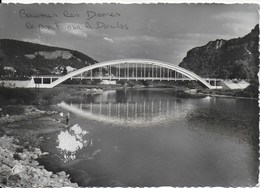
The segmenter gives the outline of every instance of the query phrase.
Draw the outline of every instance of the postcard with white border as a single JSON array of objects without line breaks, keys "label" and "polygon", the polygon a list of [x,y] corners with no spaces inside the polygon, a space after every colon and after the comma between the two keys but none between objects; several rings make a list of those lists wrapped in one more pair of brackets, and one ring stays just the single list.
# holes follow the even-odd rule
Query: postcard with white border
[{"label": "postcard with white border", "polygon": [[9,3],[0,5],[0,187],[157,187],[161,186],[180,187],[253,187],[258,185],[259,163],[259,133],[258,82],[259,53],[259,5],[255,4],[165,3],[139,4],[92,3],[60,4],[16,4]]}]

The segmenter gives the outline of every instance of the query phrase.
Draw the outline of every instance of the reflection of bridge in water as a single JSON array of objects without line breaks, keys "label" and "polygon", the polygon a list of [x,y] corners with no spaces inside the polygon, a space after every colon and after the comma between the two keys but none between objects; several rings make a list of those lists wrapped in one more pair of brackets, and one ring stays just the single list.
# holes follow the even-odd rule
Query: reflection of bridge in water
[{"label": "reflection of bridge in water", "polygon": [[108,61],[91,65],[77,70],[69,73],[63,76],[48,75],[42,76],[40,75],[32,77],[32,81],[29,87],[52,88],[68,79],[76,79],[85,80],[83,79],[92,80],[130,80],[139,80],[162,81],[183,81],[187,80],[189,81],[193,80],[198,81],[208,88],[211,89],[219,89],[222,87],[217,85],[219,79],[206,79],[202,78],[194,73],[190,71],[175,65],[159,61],[154,60],[140,59],[124,59],[118,60]]},{"label": "reflection of bridge in water", "polygon": [[148,126],[159,125],[162,121],[172,119],[175,121],[177,121],[185,117],[187,113],[194,109],[193,105],[189,105],[178,102],[174,100],[166,100],[152,101],[148,102],[144,100],[144,101],[120,103],[114,103],[110,102],[106,103],[98,102],[100,103],[92,103],[68,104],[64,102],[60,103],[59,106],[66,110],[83,117],[89,119],[110,124],[118,125],[123,126],[144,127]]}]

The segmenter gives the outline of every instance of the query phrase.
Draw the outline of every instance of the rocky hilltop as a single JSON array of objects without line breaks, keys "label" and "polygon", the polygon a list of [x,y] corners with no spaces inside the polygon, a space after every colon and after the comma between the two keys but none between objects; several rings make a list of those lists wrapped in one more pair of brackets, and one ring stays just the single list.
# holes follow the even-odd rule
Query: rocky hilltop
[{"label": "rocky hilltop", "polygon": [[194,48],[188,51],[187,55],[179,65],[184,68],[188,69],[203,77],[207,77],[229,79],[251,79],[257,76],[259,60],[258,44],[259,38],[259,25],[256,25],[254,29],[250,33],[245,36],[241,38],[237,38],[228,40],[219,39],[215,41],[211,41],[203,46]]},{"label": "rocky hilltop", "polygon": [[14,40],[6,39],[0,39],[0,75],[6,76],[20,77],[27,77],[36,74],[62,74],[64,70],[66,71],[70,71],[87,66],[98,62],[84,54],[77,51],[67,49],[63,48],[54,47],[32,43]]}]

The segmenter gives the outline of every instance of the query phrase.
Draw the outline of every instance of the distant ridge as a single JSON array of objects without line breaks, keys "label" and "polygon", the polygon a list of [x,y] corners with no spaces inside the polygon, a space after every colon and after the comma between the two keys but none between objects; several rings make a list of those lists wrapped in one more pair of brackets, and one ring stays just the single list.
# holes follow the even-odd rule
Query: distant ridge
[{"label": "distant ridge", "polygon": [[259,35],[259,25],[256,25],[254,29],[250,33],[245,36],[241,38],[237,38],[229,40],[218,39],[210,42],[203,46],[194,48],[188,51],[187,55],[178,66],[188,69],[203,77],[207,77],[229,79],[251,79],[257,77],[259,62],[259,53],[258,49]]},{"label": "distant ridge", "polygon": [[40,74],[58,74],[62,72],[65,66],[71,69],[76,69],[84,67],[93,64],[97,63],[97,61],[86,55],[82,53],[77,51],[64,48],[50,46],[27,42],[9,39],[0,39],[0,74],[11,74],[10,71],[14,71],[11,73],[17,76],[30,76],[37,73]]}]

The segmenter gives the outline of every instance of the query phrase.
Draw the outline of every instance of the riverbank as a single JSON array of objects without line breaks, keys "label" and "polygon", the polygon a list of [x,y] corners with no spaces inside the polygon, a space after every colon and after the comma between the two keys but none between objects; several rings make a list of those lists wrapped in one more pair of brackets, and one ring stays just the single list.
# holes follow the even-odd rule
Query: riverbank
[{"label": "riverbank", "polygon": [[[46,152],[42,152],[38,147],[40,142],[42,142],[44,137],[49,134],[66,128],[65,124],[64,124],[59,121],[57,112],[53,111],[45,111],[39,110],[32,106],[23,106],[23,113],[12,115],[5,114],[0,119],[1,134],[0,141],[0,154],[2,157],[0,161],[0,187],[63,187],[67,186],[74,187],[78,187],[77,183],[71,183],[69,176],[64,172],[59,172],[55,174],[47,170],[37,162],[37,159],[49,154]],[[32,120],[34,120],[34,124],[32,124]]]},{"label": "riverbank", "polygon": [[34,148],[29,150],[20,145],[20,141],[14,137],[2,136],[0,139],[0,153],[1,157],[0,164],[1,162],[0,169],[0,187],[66,187],[78,187],[77,183],[71,183],[68,175],[63,171],[56,174],[46,170],[43,166],[40,166],[36,159],[48,154],[47,152],[43,152],[38,148]]},{"label": "riverbank", "polygon": [[212,94],[205,94],[201,93],[201,95],[215,97],[227,98],[240,99],[245,99],[254,100],[258,100],[258,98],[246,97],[232,96],[226,95]]},{"label": "riverbank", "polygon": [[184,89],[182,90],[178,89],[174,92],[176,93],[176,97],[181,98],[195,98],[193,99],[200,98],[204,98],[208,96],[213,97],[222,98],[239,99],[257,100],[258,100],[258,98],[248,97],[236,96],[229,94],[231,95],[218,94],[214,92],[214,91],[210,93],[206,91],[200,91],[202,90],[197,91],[196,89]]},{"label": "riverbank", "polygon": [[57,113],[55,112],[38,110],[38,109],[31,105],[18,105],[20,106],[14,105],[6,105],[2,107],[0,111],[0,124],[11,123],[18,121],[33,119],[46,115],[51,115]]},{"label": "riverbank", "polygon": [[228,98],[239,99],[243,99],[258,100],[258,98],[256,97],[251,97],[253,96],[249,97],[243,96],[238,95],[243,91],[237,90],[220,90],[222,91],[218,90],[198,90],[196,94],[199,95],[215,97]]}]

